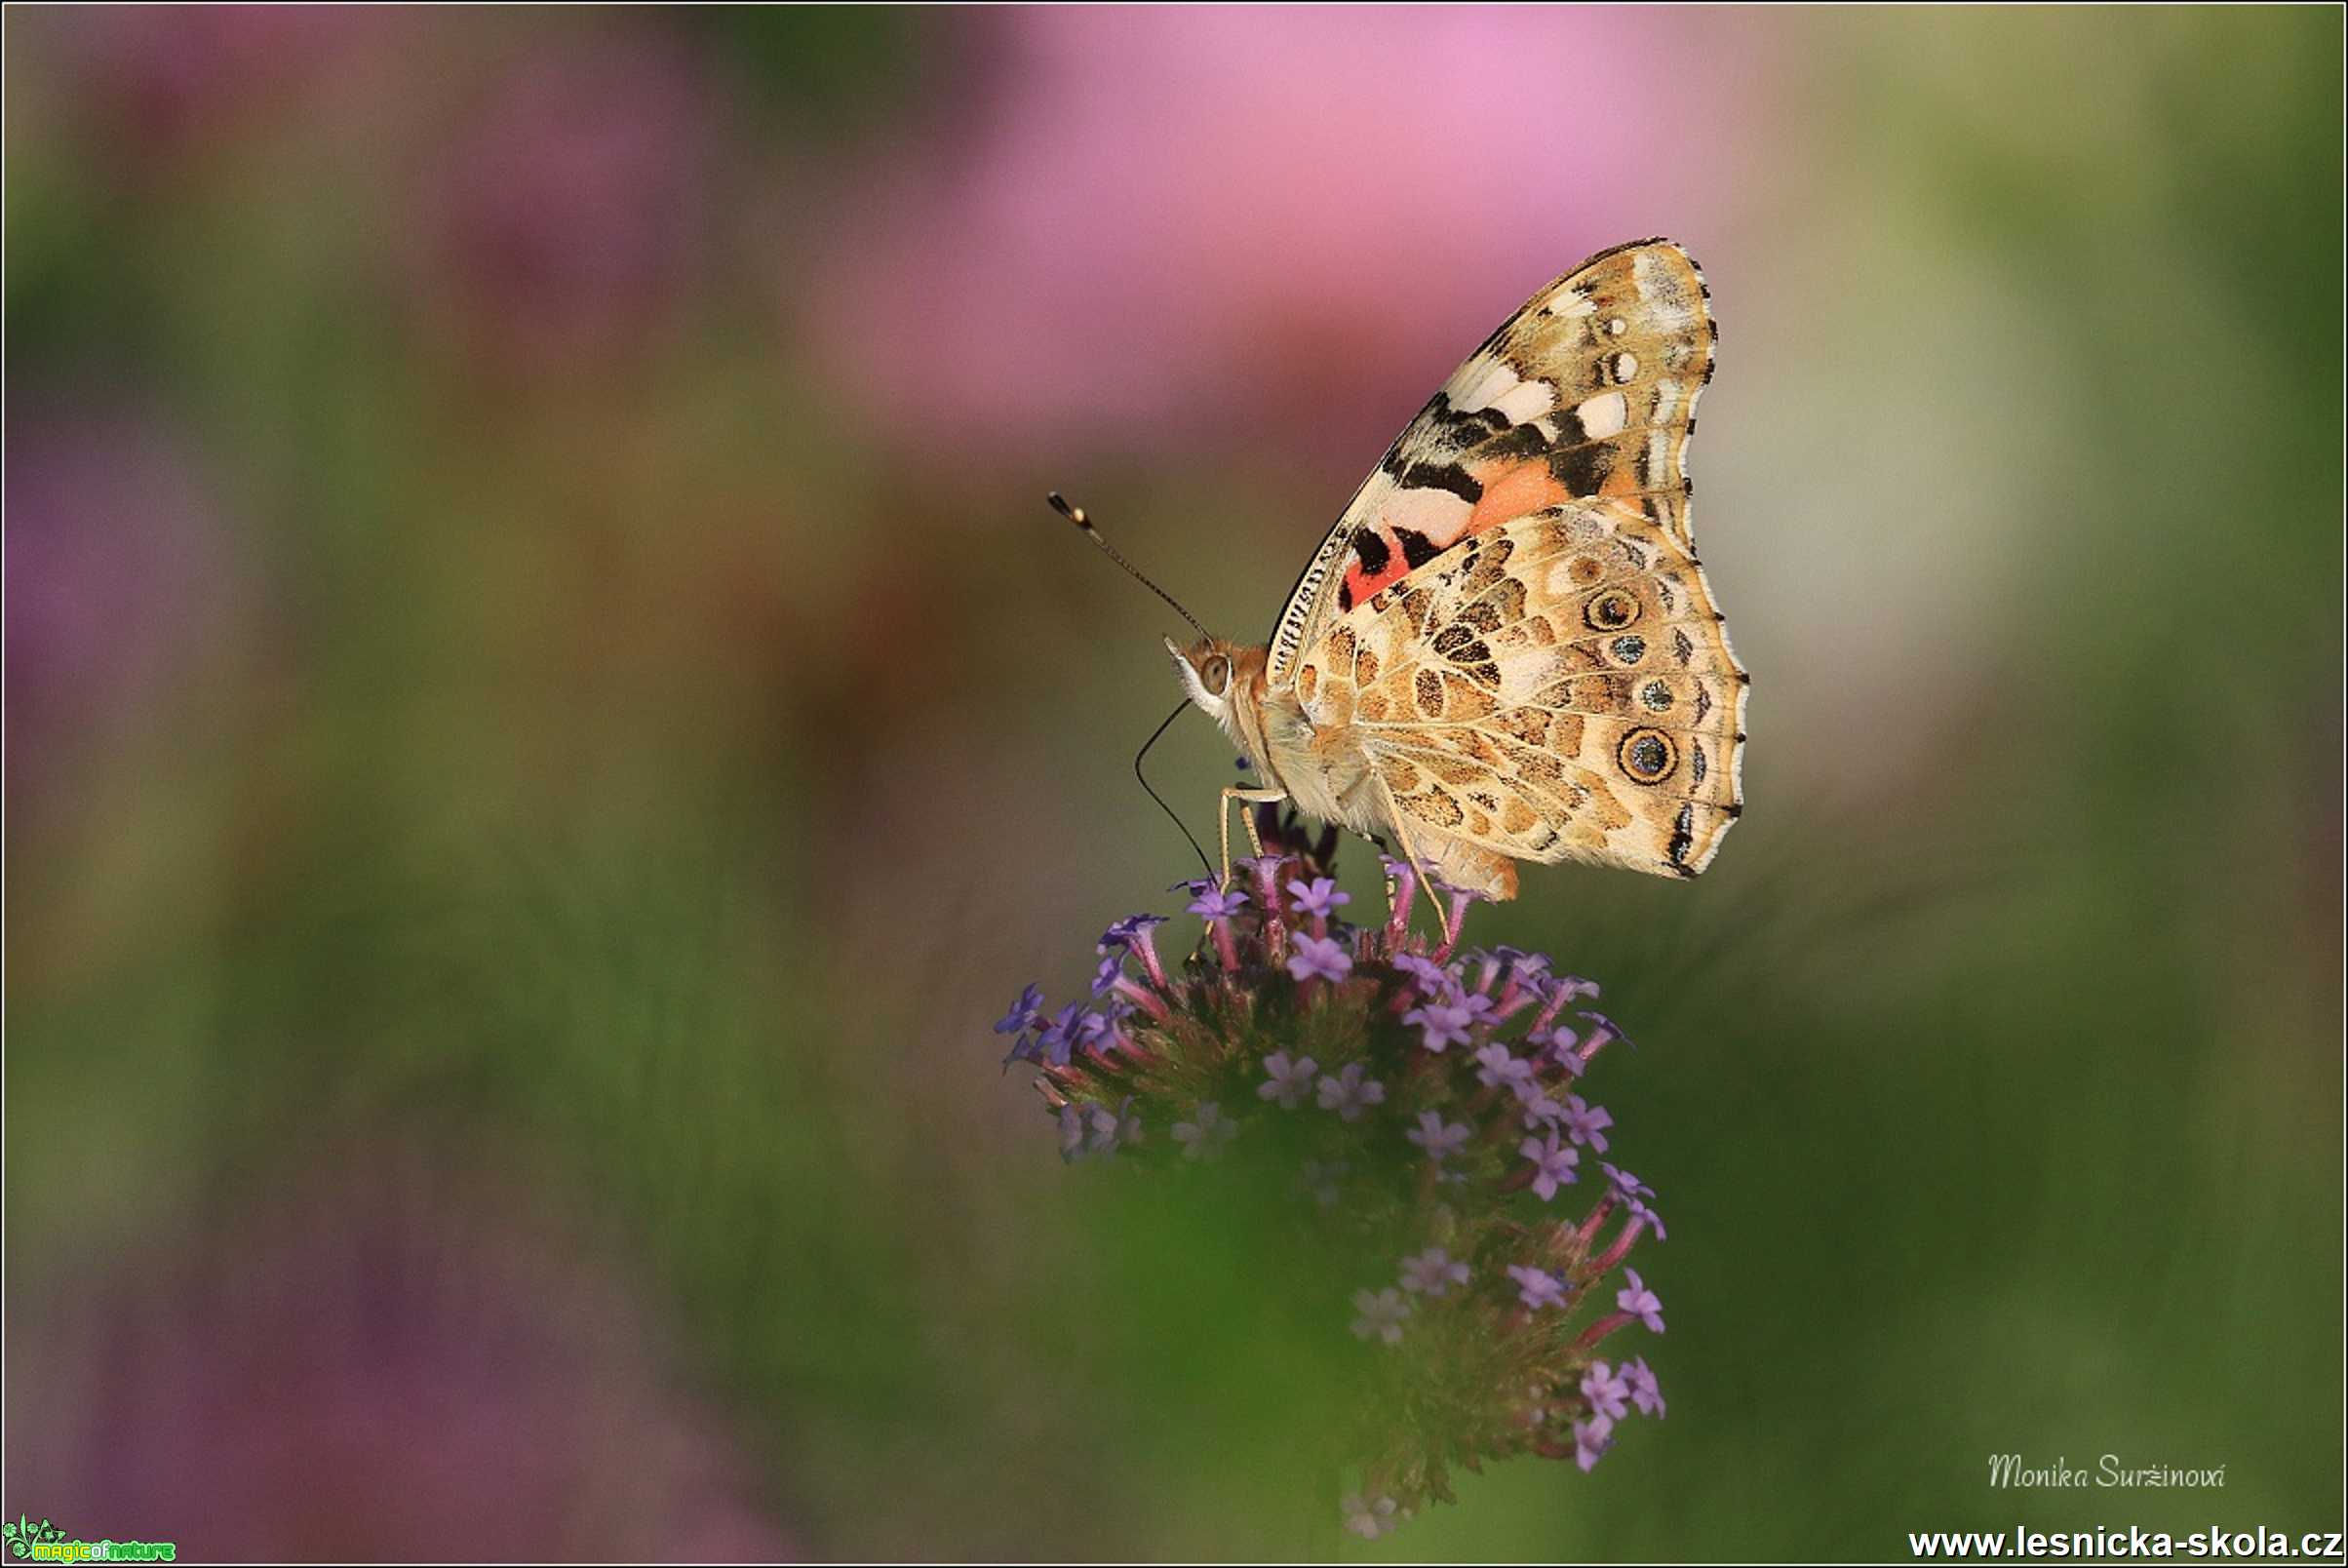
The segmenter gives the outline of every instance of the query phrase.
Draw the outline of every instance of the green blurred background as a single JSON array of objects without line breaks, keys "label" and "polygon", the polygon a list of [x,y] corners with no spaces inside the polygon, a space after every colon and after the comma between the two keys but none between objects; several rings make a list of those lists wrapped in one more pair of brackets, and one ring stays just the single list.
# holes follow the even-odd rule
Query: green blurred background
[{"label": "green blurred background", "polygon": [[[1299,1415],[1274,1389],[1318,1286],[1114,1169],[1071,1169],[987,1025],[1027,979],[1066,997],[1090,976],[1092,936],[1195,864],[1128,776],[1131,750],[1173,700],[1157,609],[1040,508],[1062,487],[1218,630],[1257,636],[1344,496],[1450,367],[1532,289],[1596,248],[1668,232],[1704,262],[1725,334],[1696,456],[1704,558],[1754,679],[1745,820],[1697,885],[1558,867],[1475,926],[1596,977],[1634,1040],[1601,1077],[1625,1161],[1660,1190],[1672,1239],[1642,1258],[1672,1330],[1645,1347],[1671,1401],[1592,1472],[1520,1461],[1357,1556],[1902,1556],[1908,1529],[2341,1523],[2341,17],[2332,9],[2067,12],[9,11],[7,18],[7,1513],[213,1555],[1293,1556],[1307,1548],[1280,1466]],[[1994,1491],[1988,1455],[2226,1468],[2222,1492]],[[1194,718],[1153,760],[1197,831],[1232,761]]]}]

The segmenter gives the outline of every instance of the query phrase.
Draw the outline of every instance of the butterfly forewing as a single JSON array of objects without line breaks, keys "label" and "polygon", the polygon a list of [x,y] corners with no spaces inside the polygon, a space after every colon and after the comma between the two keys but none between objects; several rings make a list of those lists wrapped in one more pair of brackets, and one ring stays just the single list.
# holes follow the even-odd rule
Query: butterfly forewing
[{"label": "butterfly forewing", "polygon": [[1745,679],[1692,546],[1684,451],[1716,336],[1700,272],[1677,246],[1657,240],[1604,254],[1540,293],[1460,369],[1398,440],[1318,552],[1274,633],[1271,679],[1288,684],[1316,732],[1346,731],[1413,837],[1449,869],[1504,887],[1513,881],[1503,860],[1587,860],[1686,877],[1702,870],[1740,809]]},{"label": "butterfly forewing", "polygon": [[1276,688],[1293,681],[1299,656],[1327,623],[1465,539],[1566,500],[1604,496],[1629,504],[1689,551],[1685,450],[1699,395],[1710,372],[1714,330],[1701,272],[1678,246],[1659,239],[1604,253],[1542,290],[1469,358],[1405,429],[1316,551],[1276,623],[1270,648],[1268,678]]}]

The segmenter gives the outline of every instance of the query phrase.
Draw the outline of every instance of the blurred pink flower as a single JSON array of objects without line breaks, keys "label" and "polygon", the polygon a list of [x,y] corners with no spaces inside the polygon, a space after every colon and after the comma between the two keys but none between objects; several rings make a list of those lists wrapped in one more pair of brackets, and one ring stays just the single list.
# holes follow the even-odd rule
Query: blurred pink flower
[{"label": "blurred pink flower", "polygon": [[298,1187],[291,1211],[245,1219],[173,1266],[148,1257],[132,1279],[86,1268],[29,1269],[9,1315],[9,1425],[36,1436],[13,1455],[10,1503],[90,1536],[176,1541],[183,1557],[266,1559],[690,1560],[792,1557],[797,1548],[759,1506],[759,1470],[716,1414],[680,1390],[638,1304],[557,1227],[509,1201],[434,1198],[415,1176],[363,1190],[332,1179]]},{"label": "blurred pink flower", "polygon": [[5,632],[8,740],[19,745],[12,764],[38,764],[61,746],[99,734],[157,691],[203,635],[221,621],[240,595],[239,568],[221,514],[187,438],[159,421],[128,411],[75,412],[13,409],[6,436],[6,535]]},{"label": "blurred pink flower", "polygon": [[293,102],[397,24],[393,11],[362,6],[131,5],[53,8],[11,22],[11,44],[22,30],[45,70],[63,75],[58,100],[88,121],[118,157],[131,163],[192,149],[245,123],[284,116]]},{"label": "blurred pink flower", "polygon": [[528,51],[492,88],[478,114],[444,144],[425,200],[424,283],[455,321],[455,331],[493,364],[541,372],[634,348],[665,323],[707,248],[714,154],[712,93],[682,54],[656,37],[611,34],[591,41]]},{"label": "blurred pink flower", "polygon": [[1536,287],[1597,248],[1664,231],[1701,246],[1726,158],[1682,168],[1665,152],[1705,140],[1700,122],[1719,116],[1719,90],[1689,35],[1702,22],[1657,11],[1441,8],[1398,10],[1023,9],[990,14],[1003,33],[984,55],[983,103],[963,103],[925,136],[898,145],[828,213],[809,328],[853,394],[934,444],[968,450],[1008,438],[1161,442],[1165,435],[1308,444],[1365,465],[1451,368]]}]

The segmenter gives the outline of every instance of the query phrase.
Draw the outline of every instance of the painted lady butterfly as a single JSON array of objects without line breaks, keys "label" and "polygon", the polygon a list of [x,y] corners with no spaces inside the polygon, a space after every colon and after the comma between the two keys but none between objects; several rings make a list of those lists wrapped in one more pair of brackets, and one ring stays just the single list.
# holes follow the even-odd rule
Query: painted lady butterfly
[{"label": "painted lady butterfly", "polygon": [[1395,441],[1306,567],[1265,647],[1204,637],[1186,650],[1167,641],[1185,690],[1260,770],[1267,787],[1224,789],[1222,843],[1228,880],[1230,804],[1289,800],[1307,813],[1369,836],[1388,834],[1421,870],[1498,899],[1516,893],[1515,861],[1577,860],[1688,878],[1705,869],[1740,810],[1747,675],[1737,660],[1692,542],[1685,451],[1718,337],[1700,269],[1675,243],[1657,239],[1606,251],[1540,292],[1470,356]]}]

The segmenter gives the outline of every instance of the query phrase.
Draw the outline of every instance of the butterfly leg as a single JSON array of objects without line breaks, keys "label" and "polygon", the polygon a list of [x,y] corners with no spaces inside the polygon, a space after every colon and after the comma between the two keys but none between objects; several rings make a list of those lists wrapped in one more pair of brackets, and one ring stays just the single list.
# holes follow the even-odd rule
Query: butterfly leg
[{"label": "butterfly leg", "polygon": [[[1221,886],[1228,887],[1232,880],[1229,826],[1231,805],[1235,801],[1249,804],[1273,803],[1286,799],[1285,790],[1253,788],[1224,787],[1219,811],[1219,831],[1221,842]],[[1241,820],[1256,856],[1260,858],[1264,850],[1252,811],[1243,810]]]},{"label": "butterfly leg", "polygon": [[1378,784],[1388,814],[1388,818],[1406,858],[1418,875],[1421,886],[1425,888],[1437,913],[1439,924],[1443,930],[1447,945],[1456,944],[1458,933],[1443,914],[1438,886],[1421,856],[1390,787],[1379,776]]}]

